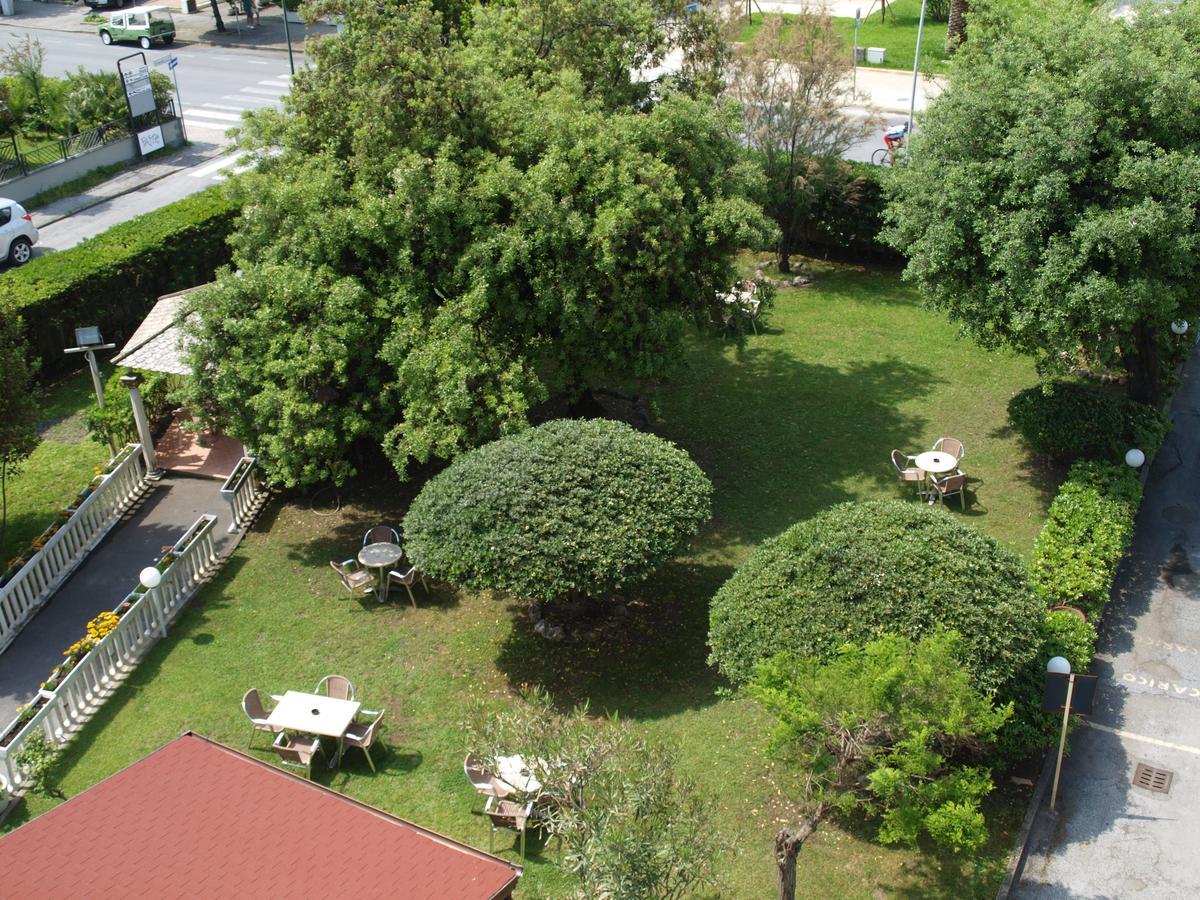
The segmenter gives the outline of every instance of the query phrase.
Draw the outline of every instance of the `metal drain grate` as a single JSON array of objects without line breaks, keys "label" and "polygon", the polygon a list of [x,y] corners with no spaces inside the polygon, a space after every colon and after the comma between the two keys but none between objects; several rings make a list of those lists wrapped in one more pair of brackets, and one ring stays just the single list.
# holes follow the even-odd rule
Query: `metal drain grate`
[{"label": "metal drain grate", "polygon": [[1139,762],[1136,766],[1132,781],[1133,785],[1144,788],[1153,792],[1168,794],[1175,774],[1172,771],[1155,767]]}]

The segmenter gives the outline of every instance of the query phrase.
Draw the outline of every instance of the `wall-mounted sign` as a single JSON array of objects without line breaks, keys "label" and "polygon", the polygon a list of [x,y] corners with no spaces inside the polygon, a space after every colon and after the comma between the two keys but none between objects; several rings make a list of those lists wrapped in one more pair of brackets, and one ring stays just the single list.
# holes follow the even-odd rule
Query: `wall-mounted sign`
[{"label": "wall-mounted sign", "polygon": [[161,127],[157,125],[149,129],[137,133],[140,152],[144,156],[156,150],[161,149],[165,146],[165,141]]}]

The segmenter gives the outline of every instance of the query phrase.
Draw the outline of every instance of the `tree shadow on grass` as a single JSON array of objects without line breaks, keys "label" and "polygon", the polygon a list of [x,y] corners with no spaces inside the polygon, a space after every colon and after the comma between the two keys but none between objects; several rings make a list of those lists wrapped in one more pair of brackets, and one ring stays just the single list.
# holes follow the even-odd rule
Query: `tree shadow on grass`
[{"label": "tree shadow on grass", "polygon": [[[1039,508],[1047,508],[1056,495],[1067,474],[1067,467],[1053,461],[1035,452],[1021,441],[1020,445],[1023,456],[1014,462],[1014,469],[1018,481],[1025,483],[1037,491],[1038,503]],[[989,432],[988,437],[998,440],[1006,440],[1012,438],[1016,433],[1011,423],[1006,423]]]},{"label": "tree shadow on grass", "polygon": [[685,448],[713,480],[716,489],[714,528],[724,542],[755,543],[854,495],[842,483],[865,477],[879,486],[881,496],[896,496],[896,479],[888,456],[892,449],[914,446],[929,424],[925,416],[901,412],[899,405],[925,395],[944,381],[932,369],[894,358],[837,367],[807,362],[786,350],[754,346],[729,354],[712,342],[699,342],[689,357],[693,376],[663,391],[662,420],[656,431]]},{"label": "tree shadow on grass", "polygon": [[666,565],[648,581],[624,593],[632,616],[607,638],[591,643],[553,642],[533,632],[524,604],[511,603],[508,610],[515,620],[495,662],[513,690],[536,684],[546,689],[557,707],[564,711],[586,702],[595,713],[617,714],[631,719],[655,719],[714,704],[722,681],[707,663],[708,604],[712,594],[732,573],[732,567],[677,560]]}]

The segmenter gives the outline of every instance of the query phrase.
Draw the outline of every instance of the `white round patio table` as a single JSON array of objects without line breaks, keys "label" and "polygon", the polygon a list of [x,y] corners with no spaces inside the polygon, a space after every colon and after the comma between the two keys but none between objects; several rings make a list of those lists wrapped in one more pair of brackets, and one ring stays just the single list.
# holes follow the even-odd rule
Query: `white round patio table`
[{"label": "white round patio table", "polygon": [[957,467],[958,460],[954,455],[938,451],[927,451],[915,457],[916,467],[929,473],[940,474],[951,471]]},{"label": "white round patio table", "polygon": [[399,545],[389,542],[379,542],[365,545],[358,554],[358,562],[365,567],[379,569],[381,584],[379,590],[380,602],[385,602],[388,596],[390,582],[386,570],[395,565],[403,557],[403,550]]}]

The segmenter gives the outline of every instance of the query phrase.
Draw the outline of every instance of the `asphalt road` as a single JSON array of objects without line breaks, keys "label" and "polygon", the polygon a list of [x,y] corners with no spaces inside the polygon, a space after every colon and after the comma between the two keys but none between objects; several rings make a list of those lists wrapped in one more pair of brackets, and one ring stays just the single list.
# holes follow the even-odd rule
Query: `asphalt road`
[{"label": "asphalt road", "polygon": [[[279,105],[281,96],[288,91],[289,67],[285,54],[196,44],[143,51],[154,70],[169,74],[165,61],[172,54],[180,60],[175,71],[183,104],[185,122],[190,138],[211,141],[224,141],[224,132],[238,121],[241,111]],[[44,45],[46,54],[44,69],[47,75],[61,76],[81,66],[90,71],[117,71],[117,60],[130,54],[143,52],[134,46],[104,46],[95,35],[0,25],[0,49],[31,33]],[[303,64],[303,54],[297,53],[297,65]]]},{"label": "asphalt road", "polygon": [[[68,248],[114,225],[204,189],[225,177],[224,172],[239,161],[236,154],[219,152],[229,141],[226,131],[237,124],[243,111],[279,106],[289,87],[290,76],[287,57],[277,53],[197,45],[145,51],[150,65],[174,55],[180,60],[175,71],[183,104],[184,121],[191,144],[184,162],[196,164],[130,193],[108,200],[40,229],[35,255]],[[90,71],[116,71],[117,59],[139,51],[133,46],[105,46],[92,35],[0,25],[0,49],[32,31],[45,48],[45,73],[58,77],[81,66]],[[166,64],[153,67],[167,74]],[[303,63],[303,54],[297,54],[298,65]]]}]

